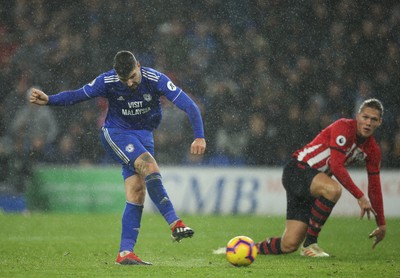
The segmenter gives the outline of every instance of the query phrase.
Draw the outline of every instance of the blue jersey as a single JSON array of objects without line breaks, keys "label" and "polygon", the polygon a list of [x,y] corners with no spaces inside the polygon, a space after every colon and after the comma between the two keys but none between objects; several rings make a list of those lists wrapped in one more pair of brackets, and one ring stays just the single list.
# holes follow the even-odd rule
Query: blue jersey
[{"label": "blue jersey", "polygon": [[195,138],[204,138],[204,133],[202,119],[198,107],[187,95],[184,91],[175,85],[166,75],[151,68],[143,67],[140,68],[142,76],[141,82],[135,90],[132,90],[120,81],[116,72],[114,69],[102,74],[79,90],[73,91],[62,92],[56,95],[50,95],[48,105],[69,105],[73,104],[96,97],[104,97],[108,99],[108,110],[106,119],[104,125],[107,128],[117,128],[135,130],[154,130],[160,123],[162,116],[160,97],[164,96],[182,110],[186,112],[193,127]]}]

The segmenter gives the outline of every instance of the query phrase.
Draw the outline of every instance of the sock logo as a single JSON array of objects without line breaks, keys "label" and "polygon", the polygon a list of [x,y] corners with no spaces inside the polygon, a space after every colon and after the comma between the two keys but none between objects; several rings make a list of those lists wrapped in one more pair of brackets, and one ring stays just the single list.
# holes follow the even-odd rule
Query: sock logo
[{"label": "sock logo", "polygon": [[160,201],[160,204],[165,204],[169,202],[170,202],[169,198],[165,197]]}]

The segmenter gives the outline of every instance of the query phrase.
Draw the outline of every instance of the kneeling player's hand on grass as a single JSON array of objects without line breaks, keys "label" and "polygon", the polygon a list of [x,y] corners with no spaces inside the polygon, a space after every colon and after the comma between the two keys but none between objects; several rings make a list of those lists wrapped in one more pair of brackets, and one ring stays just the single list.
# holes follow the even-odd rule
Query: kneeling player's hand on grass
[{"label": "kneeling player's hand on grass", "polygon": [[383,225],[381,226],[380,226],[370,233],[369,238],[374,238],[373,244],[372,246],[373,250],[377,244],[384,239],[386,231],[386,227],[387,226]]}]

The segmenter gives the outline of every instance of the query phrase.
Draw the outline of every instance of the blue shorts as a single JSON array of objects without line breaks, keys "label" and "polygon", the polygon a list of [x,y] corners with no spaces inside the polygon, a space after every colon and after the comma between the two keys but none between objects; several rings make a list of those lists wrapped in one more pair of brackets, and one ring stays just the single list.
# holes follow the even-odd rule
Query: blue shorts
[{"label": "blue shorts", "polygon": [[128,130],[116,128],[107,128],[103,127],[101,130],[101,139],[106,152],[116,161],[122,165],[122,174],[124,179],[125,179],[137,173],[134,168],[134,161],[143,153],[148,152],[154,157],[154,140],[152,131],[146,130]]}]

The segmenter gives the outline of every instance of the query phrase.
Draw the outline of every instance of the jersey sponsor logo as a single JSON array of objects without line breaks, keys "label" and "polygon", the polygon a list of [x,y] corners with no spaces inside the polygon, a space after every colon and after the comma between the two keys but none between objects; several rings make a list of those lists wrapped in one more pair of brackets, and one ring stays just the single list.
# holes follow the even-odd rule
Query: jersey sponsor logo
[{"label": "jersey sponsor logo", "polygon": [[366,159],[367,155],[359,148],[358,147],[355,151],[354,155],[353,155],[356,161],[364,161]]},{"label": "jersey sponsor logo", "polygon": [[132,102],[128,102],[128,107],[131,108],[142,108],[143,106],[143,101],[134,101]]},{"label": "jersey sponsor logo", "polygon": [[133,144],[128,144],[125,148],[126,151],[130,153],[132,153],[134,150],[134,148]]},{"label": "jersey sponsor logo", "polygon": [[117,100],[122,101],[124,101],[125,100],[123,96],[121,96],[117,98]]},{"label": "jersey sponsor logo", "polygon": [[147,108],[133,109],[122,109],[121,111],[122,115],[127,116],[131,116],[140,115],[148,113],[151,109],[150,107],[145,107]]},{"label": "jersey sponsor logo", "polygon": [[343,135],[339,135],[336,139],[336,144],[340,146],[344,146],[346,143],[346,139]]},{"label": "jersey sponsor logo", "polygon": [[354,149],[354,152],[350,152],[347,156],[345,164],[345,166],[347,166],[356,162],[364,161],[365,160],[367,156],[363,151],[363,150],[357,147],[357,148]]},{"label": "jersey sponsor logo", "polygon": [[148,102],[152,100],[152,96],[149,94],[144,94],[143,96],[146,101]]},{"label": "jersey sponsor logo", "polygon": [[168,81],[167,84],[168,89],[171,91],[174,91],[178,88],[170,81]]}]

